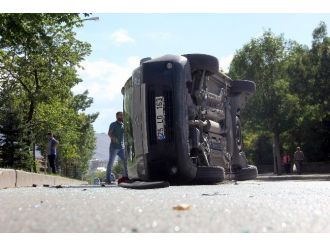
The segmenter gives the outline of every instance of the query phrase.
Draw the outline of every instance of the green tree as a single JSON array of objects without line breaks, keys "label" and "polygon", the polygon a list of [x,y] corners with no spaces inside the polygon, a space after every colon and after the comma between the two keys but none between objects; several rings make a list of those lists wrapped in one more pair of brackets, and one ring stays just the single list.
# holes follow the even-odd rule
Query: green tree
[{"label": "green tree", "polygon": [[229,73],[232,78],[237,79],[242,78],[255,81],[257,86],[257,91],[255,96],[250,99],[244,112],[242,118],[247,120],[245,126],[249,125],[256,131],[270,131],[273,135],[274,172],[281,173],[280,140],[281,133],[291,128],[292,124],[296,119],[297,114],[299,114],[298,103],[298,98],[290,92],[288,79],[286,75],[287,61],[291,54],[291,50],[294,44],[285,41],[283,35],[276,36],[270,31],[265,31],[261,37],[254,38],[241,49],[237,51],[231,64]]},{"label": "green tree", "polygon": [[26,133],[28,129],[22,121],[21,117],[20,110],[15,103],[10,100],[7,95],[1,99],[2,103],[0,109],[0,163],[0,167],[5,167],[17,169],[29,170],[33,170],[34,163],[32,157],[30,150],[25,141],[27,137]]},{"label": "green tree", "polygon": [[330,81],[330,37],[327,36],[327,27],[323,21],[314,30],[312,35],[313,39],[311,48],[300,46],[294,51],[294,55],[290,61],[288,68],[288,76],[290,80],[290,90],[298,96],[299,100],[299,104],[302,109],[296,128],[292,131],[291,135],[294,140],[296,145],[302,145],[305,152],[306,156],[315,161],[329,160],[330,150],[330,113],[329,109],[330,105],[330,89],[329,85]]},{"label": "green tree", "polygon": [[[3,81],[3,83],[15,83],[19,85],[21,92],[20,96],[23,97],[27,104],[25,115],[25,122],[32,125],[37,105],[40,102],[49,102],[54,97],[64,98],[68,96],[70,89],[80,81],[76,72],[76,68],[86,55],[90,54],[90,45],[75,39],[75,33],[71,30],[76,26],[81,26],[82,20],[78,14],[0,14],[0,48],[2,51],[0,56],[1,68],[5,77],[10,78],[10,81]],[[33,138],[31,135],[31,142]]]},{"label": "green tree", "polygon": [[0,92],[5,91],[10,94],[13,102],[20,106],[20,123],[27,128],[26,137],[24,141],[32,151],[36,143],[45,155],[46,134],[50,129],[60,138],[59,157],[62,167],[78,167],[75,173],[69,176],[77,177],[87,168],[87,160],[91,158],[95,143],[94,131],[92,125],[98,114],[87,115],[83,111],[91,105],[92,99],[88,97],[88,91],[80,95],[73,96],[70,89],[81,81],[77,74],[77,68],[80,67],[80,63],[91,51],[90,44],[77,40],[73,28],[82,27],[83,20],[80,14],[0,14]]},{"label": "green tree", "polygon": [[[36,139],[42,153],[45,155],[48,141],[44,135],[51,129],[60,143],[58,149],[58,162],[63,174],[67,176],[80,178],[87,170],[88,166],[88,162],[92,157],[96,142],[95,135],[92,124],[96,119],[98,114],[87,115],[81,111],[86,107],[87,109],[93,102],[91,98],[87,97],[88,92],[83,93],[85,94],[73,96],[63,101],[58,99],[53,101],[52,104],[39,104],[38,110],[38,114],[36,117],[36,121],[38,124],[38,129]],[[75,100],[80,97],[79,101]]]}]

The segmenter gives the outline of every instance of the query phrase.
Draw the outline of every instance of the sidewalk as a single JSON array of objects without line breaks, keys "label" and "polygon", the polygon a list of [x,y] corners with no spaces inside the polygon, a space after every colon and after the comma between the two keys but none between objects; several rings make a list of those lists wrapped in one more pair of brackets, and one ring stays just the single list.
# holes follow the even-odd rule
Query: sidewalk
[{"label": "sidewalk", "polygon": [[19,170],[10,169],[6,169],[0,168],[0,189],[11,188],[26,187],[47,186],[70,185],[85,185],[89,182],[69,178],[65,177],[50,175],[35,173],[28,172]]},{"label": "sidewalk", "polygon": [[263,174],[258,174],[258,178],[257,176],[256,180],[271,181],[275,181],[294,180],[311,180],[326,181],[330,181],[330,174],[300,174],[302,175],[292,174],[288,175],[288,174],[277,175],[273,173],[265,173]]}]

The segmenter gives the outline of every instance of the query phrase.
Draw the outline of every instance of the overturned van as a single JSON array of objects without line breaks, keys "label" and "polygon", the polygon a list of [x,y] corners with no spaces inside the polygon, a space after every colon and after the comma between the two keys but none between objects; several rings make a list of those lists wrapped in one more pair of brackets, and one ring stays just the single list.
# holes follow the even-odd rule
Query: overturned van
[{"label": "overturned van", "polygon": [[202,184],[223,182],[226,173],[236,180],[245,180],[257,178],[257,167],[248,164],[243,151],[240,118],[240,112],[244,107],[249,97],[255,93],[256,87],[254,82],[245,80],[232,80],[227,76],[219,71],[219,64],[217,58],[203,54],[188,54],[186,55],[167,55],[154,59],[148,58],[141,60],[140,66],[135,70],[122,89],[123,98],[125,139],[125,146],[129,164],[129,176],[138,178],[145,181],[165,180],[175,184],[184,184],[197,183]]}]

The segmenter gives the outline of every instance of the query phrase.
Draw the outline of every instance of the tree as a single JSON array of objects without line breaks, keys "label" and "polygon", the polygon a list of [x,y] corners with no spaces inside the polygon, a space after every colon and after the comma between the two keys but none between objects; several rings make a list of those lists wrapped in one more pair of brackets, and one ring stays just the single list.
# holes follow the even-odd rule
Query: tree
[{"label": "tree", "polygon": [[[44,154],[45,146],[45,134],[50,130],[54,131],[61,140],[59,150],[61,154],[60,161],[67,166],[76,166],[80,172],[86,169],[87,159],[91,158],[92,150],[95,145],[94,131],[92,125],[98,114],[87,115],[83,111],[92,104],[92,99],[88,97],[88,91],[81,95],[73,96],[70,89],[81,81],[77,74],[77,68],[80,67],[80,63],[91,51],[90,44],[77,40],[73,28],[82,26],[83,20],[79,14],[0,14],[0,92],[6,91],[10,96],[12,101],[20,107],[20,124],[27,127],[26,138],[23,138],[26,145],[33,151],[36,143]],[[79,177],[79,173],[71,176]],[[0,108],[6,106],[0,104]]]},{"label": "tree", "polygon": [[[75,26],[81,26],[82,21],[78,14],[1,14],[0,19],[0,47],[1,51],[0,63],[3,73],[3,77],[9,79],[3,81],[4,84],[9,83],[17,83],[21,91],[20,96],[25,98],[28,105],[25,114],[25,123],[32,124],[37,104],[40,102],[52,101],[52,97],[57,97],[64,98],[68,96],[70,89],[80,81],[76,73],[76,68],[86,55],[90,54],[90,44],[81,42],[75,39],[75,33],[71,30]],[[31,135],[31,142],[33,138]]]},{"label": "tree", "polygon": [[37,111],[39,112],[35,120],[38,125],[38,129],[36,139],[42,153],[46,153],[47,141],[45,134],[51,129],[60,143],[58,150],[58,164],[60,165],[63,175],[79,178],[87,171],[88,166],[88,162],[92,157],[96,142],[95,135],[92,124],[97,118],[98,114],[94,114],[88,115],[82,112],[82,110],[89,107],[93,101],[90,97],[87,97],[88,92],[87,91],[83,93],[85,94],[73,96],[63,101],[59,99],[53,101],[52,104],[39,104]]},{"label": "tree", "polygon": [[257,91],[255,96],[253,96],[247,105],[242,118],[247,120],[247,125],[252,123],[255,130],[264,131],[269,131],[273,134],[274,156],[274,171],[281,174],[280,139],[280,134],[284,131],[288,130],[296,119],[299,109],[297,108],[298,98],[290,92],[288,79],[286,75],[286,71],[287,63],[293,44],[285,41],[283,35],[276,36],[270,31],[265,31],[261,37],[253,39],[241,49],[237,51],[231,64],[229,73],[232,78],[237,79],[242,78],[255,81],[257,86]]},{"label": "tree", "polygon": [[259,140],[265,141],[268,135],[267,131],[272,132],[273,138],[275,164],[274,171],[279,173],[280,152],[281,148],[293,153],[297,145],[302,146],[307,159],[315,161],[328,161],[330,157],[330,86],[330,39],[327,35],[327,27],[323,21],[313,31],[313,40],[310,48],[293,41],[286,41],[282,35],[276,36],[269,31],[265,32],[261,37],[253,39],[241,49],[237,51],[230,68],[230,74],[232,78],[241,78],[253,80],[257,83],[257,93],[248,103],[243,115],[245,121],[243,130],[248,136],[248,150],[247,154],[257,161],[264,159],[258,153],[260,149]]},{"label": "tree", "polygon": [[298,123],[295,130],[291,134],[297,145],[303,145],[307,157],[313,160],[317,160],[322,161],[329,160],[330,156],[330,113],[329,109],[330,105],[330,89],[329,85],[330,81],[330,39],[327,35],[327,27],[323,21],[314,30],[312,35],[313,39],[311,48],[301,46],[296,49],[288,67],[288,75],[290,82],[290,90],[296,94],[299,99],[299,104],[303,110],[300,115]]},{"label": "tree", "polygon": [[21,119],[22,115],[18,107],[11,100],[7,100],[9,97],[2,97],[1,101],[5,100],[5,101],[0,109],[0,162],[0,167],[7,167],[16,169],[20,169],[33,170],[34,164],[30,150],[25,141],[27,137],[27,132],[28,128],[24,124]]}]

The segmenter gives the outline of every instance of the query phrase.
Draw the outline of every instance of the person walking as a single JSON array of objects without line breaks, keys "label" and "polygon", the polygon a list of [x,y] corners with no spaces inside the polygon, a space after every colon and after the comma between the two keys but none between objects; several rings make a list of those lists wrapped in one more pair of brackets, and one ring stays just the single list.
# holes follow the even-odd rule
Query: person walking
[{"label": "person walking", "polygon": [[297,170],[297,174],[301,175],[301,169],[304,158],[304,154],[303,151],[301,151],[300,147],[297,147],[295,154],[294,152],[294,157],[295,165]]},{"label": "person walking", "polygon": [[124,164],[124,168],[122,176],[118,181],[118,184],[124,182],[129,182],[127,165],[127,161],[125,153],[124,142],[124,126],[123,121],[124,119],[123,112],[117,112],[116,115],[116,121],[111,123],[109,127],[108,136],[110,137],[111,141],[109,151],[109,160],[107,166],[106,174],[106,178],[108,183],[111,183],[112,166],[117,155],[122,160]]},{"label": "person walking", "polygon": [[48,146],[47,150],[49,165],[52,171],[52,173],[56,174],[56,163],[57,147],[59,143],[54,137],[52,132],[48,132],[47,134],[48,140]]},{"label": "person walking", "polygon": [[284,154],[282,158],[282,162],[284,166],[286,173],[289,174],[291,173],[291,158],[289,154],[286,153],[288,152],[284,152]]}]

